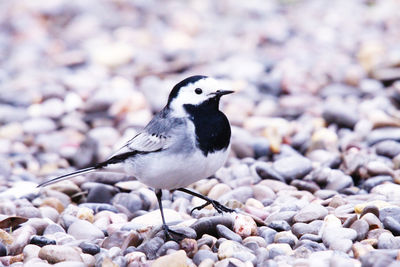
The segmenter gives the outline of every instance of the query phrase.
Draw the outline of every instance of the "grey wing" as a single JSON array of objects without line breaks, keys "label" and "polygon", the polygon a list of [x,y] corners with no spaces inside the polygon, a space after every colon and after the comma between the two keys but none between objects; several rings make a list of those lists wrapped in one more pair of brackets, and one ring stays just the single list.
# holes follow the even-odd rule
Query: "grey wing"
[{"label": "grey wing", "polygon": [[180,126],[184,124],[184,121],[180,119],[165,118],[161,112],[159,115],[154,118],[145,128],[145,129],[130,140],[119,150],[111,156],[111,158],[117,155],[129,152],[135,151],[144,153],[158,151],[166,149],[171,146],[176,139],[173,136],[173,132]]}]

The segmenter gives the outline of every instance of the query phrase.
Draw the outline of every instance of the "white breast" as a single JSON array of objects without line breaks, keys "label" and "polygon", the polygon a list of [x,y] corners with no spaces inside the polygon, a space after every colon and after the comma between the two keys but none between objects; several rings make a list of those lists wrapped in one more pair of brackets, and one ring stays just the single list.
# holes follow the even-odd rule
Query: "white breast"
[{"label": "white breast", "polygon": [[166,189],[170,190],[185,187],[197,181],[208,177],[215,173],[225,163],[229,153],[229,148],[227,149],[213,153],[209,153],[206,158],[199,150],[191,154],[183,153],[181,154],[171,153],[167,150],[165,151],[146,154],[137,156],[126,164],[125,170],[128,174],[133,175],[140,181],[149,186],[156,189]]}]

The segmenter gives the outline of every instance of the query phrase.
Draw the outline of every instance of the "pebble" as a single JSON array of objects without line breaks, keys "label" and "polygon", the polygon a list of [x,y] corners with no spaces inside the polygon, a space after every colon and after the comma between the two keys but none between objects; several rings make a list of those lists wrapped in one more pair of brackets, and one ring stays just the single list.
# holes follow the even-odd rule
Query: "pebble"
[{"label": "pebble", "polygon": [[6,246],[2,243],[0,241],[0,257],[7,256],[7,250]]},{"label": "pebble", "polygon": [[241,236],[232,231],[227,227],[224,225],[217,225],[216,228],[217,233],[219,237],[221,237],[225,238],[229,240],[235,241],[241,243],[242,241],[242,240]]},{"label": "pebble", "polygon": [[104,238],[104,233],[99,229],[95,226],[89,222],[85,220],[77,220],[69,226],[68,229],[67,233],[72,236],[78,240],[83,239],[92,240],[100,238]]},{"label": "pebble", "polygon": [[79,246],[82,250],[82,252],[87,254],[94,255],[95,255],[100,252],[100,247],[97,245],[93,243],[85,241],[84,241],[80,243]]},{"label": "pebble", "polygon": [[193,260],[194,264],[199,265],[206,259],[211,259],[213,263],[214,262],[218,261],[218,256],[214,253],[210,251],[206,250],[200,250],[194,255]]},{"label": "pebble", "polygon": [[394,235],[399,236],[400,234],[400,223],[392,217],[388,216],[383,220],[383,224],[385,228],[393,233]]},{"label": "pebble", "polygon": [[134,213],[134,212],[142,209],[142,201],[140,197],[138,195],[130,193],[118,193],[118,194],[114,196],[112,202],[114,206],[122,206],[126,208],[129,212]]},{"label": "pebble", "polygon": [[229,240],[225,240],[227,241],[222,242],[219,247],[218,250],[218,258],[221,260],[232,257],[240,260],[245,262],[246,261],[254,261],[255,259],[255,255],[250,252],[252,251],[236,242]]},{"label": "pebble", "polygon": [[170,254],[160,257],[153,262],[152,265],[154,267],[182,267],[187,266],[187,261],[188,259],[185,252],[182,250],[180,250]]},{"label": "pebble", "polygon": [[365,239],[370,228],[370,227],[369,223],[365,220],[356,220],[355,222],[351,224],[350,228],[355,230],[357,232],[357,236],[356,240],[359,241]]},{"label": "pebble", "polygon": [[32,236],[32,238],[30,240],[30,244],[33,244],[38,246],[41,247],[48,245],[56,245],[56,241],[54,240],[49,239],[43,236]]},{"label": "pebble", "polygon": [[101,184],[97,184],[89,189],[89,192],[86,201],[89,203],[106,203],[110,204],[113,197],[115,193],[115,189],[113,187]]},{"label": "pebble", "polygon": [[53,264],[60,262],[67,261],[75,261],[82,262],[82,258],[81,257],[78,249],[74,249],[73,247],[62,245],[48,245],[41,248],[38,255],[41,259],[46,260],[50,263]]},{"label": "pebble", "polygon": [[282,176],[284,177],[285,181],[291,181],[294,179],[300,179],[302,178],[310,172],[311,172],[312,168],[311,161],[308,159],[303,157],[297,156],[291,156],[289,157],[285,157],[274,162],[273,165],[273,169],[277,172]]},{"label": "pebble", "polygon": [[324,207],[318,204],[313,203],[306,206],[299,211],[292,219],[296,222],[309,222],[315,220],[322,219],[328,214],[328,210]]}]

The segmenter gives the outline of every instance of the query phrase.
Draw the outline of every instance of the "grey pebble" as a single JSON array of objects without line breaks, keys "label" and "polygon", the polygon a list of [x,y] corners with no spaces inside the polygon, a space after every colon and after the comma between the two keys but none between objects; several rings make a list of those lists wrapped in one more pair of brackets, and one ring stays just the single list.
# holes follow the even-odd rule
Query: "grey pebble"
[{"label": "grey pebble", "polygon": [[391,217],[396,221],[400,221],[400,207],[394,206],[390,206],[392,207],[386,207],[379,210],[379,217],[380,221],[384,221],[386,217]]},{"label": "grey pebble", "polygon": [[108,185],[104,185],[99,183],[95,183],[97,184],[93,186],[89,189],[89,192],[86,201],[88,203],[106,203],[110,204],[113,197],[115,193],[115,189],[112,187]]},{"label": "grey pebble", "polygon": [[295,222],[308,222],[319,219],[323,219],[328,213],[328,210],[324,207],[320,205],[315,203],[312,203],[307,205],[298,212],[293,218]]},{"label": "grey pebble", "polygon": [[277,180],[283,182],[285,182],[285,178],[272,167],[272,165],[265,162],[256,162],[256,165],[255,163],[254,167],[258,176],[262,179],[268,179]]},{"label": "grey pebble", "polygon": [[215,236],[217,235],[216,228],[217,225],[224,225],[229,228],[231,229],[233,226],[233,222],[232,218],[225,216],[216,216],[212,217],[208,217],[202,218],[198,220],[192,225],[191,224],[191,228],[195,230],[197,234],[197,237],[201,237],[202,235],[206,233]]},{"label": "grey pebble", "polygon": [[322,116],[326,121],[329,124],[333,123],[338,125],[339,127],[343,127],[352,129],[355,125],[359,119],[357,111],[352,107],[350,107],[347,105],[334,104],[330,104],[325,107],[323,111]]},{"label": "grey pebble", "polygon": [[80,243],[79,246],[82,250],[83,253],[86,253],[91,255],[95,255],[100,252],[100,246],[97,245],[93,243],[86,241],[84,241]]},{"label": "grey pebble", "polygon": [[308,240],[313,241],[319,243],[323,242],[322,241],[322,237],[320,235],[314,234],[306,234],[302,235],[299,239],[300,240]]},{"label": "grey pebble", "polygon": [[400,141],[400,129],[396,127],[384,127],[382,128],[374,129],[368,136],[367,140],[369,144],[369,145],[373,145],[379,142],[387,140]]},{"label": "grey pebble", "polygon": [[359,241],[360,241],[366,238],[368,232],[370,227],[368,223],[364,220],[357,220],[349,227],[357,232],[357,236],[356,240]]},{"label": "grey pebble", "polygon": [[140,251],[146,254],[147,258],[151,260],[155,259],[157,256],[157,252],[164,243],[164,241],[162,238],[158,237],[155,237],[141,244],[141,245],[137,247],[137,251]]},{"label": "grey pebble", "polygon": [[156,255],[158,257],[166,255],[167,251],[170,249],[175,250],[179,250],[180,248],[179,244],[177,242],[173,241],[167,241],[157,250]]},{"label": "grey pebble", "polygon": [[324,244],[316,242],[311,240],[306,239],[304,240],[299,240],[299,241],[294,248],[296,250],[302,247],[306,248],[311,251],[313,252],[322,251],[326,250],[326,248],[324,245]]},{"label": "grey pebble", "polygon": [[296,211],[288,210],[282,210],[282,209],[278,211],[270,214],[265,221],[267,223],[269,223],[275,221],[285,221],[290,224],[292,224],[293,220],[293,218],[296,214],[297,213]]},{"label": "grey pebble", "polygon": [[7,249],[5,245],[1,242],[0,243],[0,257],[7,256]]},{"label": "grey pebble", "polygon": [[400,142],[398,142],[391,140],[386,140],[381,142],[380,142],[375,145],[376,153],[379,155],[385,156],[386,157],[393,158],[399,154],[400,154]]},{"label": "grey pebble", "polygon": [[132,193],[117,193],[112,200],[112,204],[115,206],[120,205],[128,209],[129,212],[134,213],[134,212],[142,209],[142,202],[141,198],[137,195]]},{"label": "grey pebble", "polygon": [[389,216],[385,218],[384,217],[383,224],[385,228],[393,233],[393,235],[400,236],[400,223],[392,217]]},{"label": "grey pebble", "polygon": [[219,202],[224,203],[230,200],[236,200],[242,203],[245,203],[247,199],[253,197],[253,191],[251,187],[247,186],[240,186],[228,192],[221,196],[218,200]]},{"label": "grey pebble", "polygon": [[277,233],[278,232],[273,229],[268,227],[262,226],[259,230],[259,236],[261,236],[266,242],[266,244],[270,244],[274,242],[274,238]]},{"label": "grey pebble", "polygon": [[67,233],[72,236],[78,240],[81,239],[85,239],[92,240],[100,238],[104,238],[104,233],[98,228],[89,222],[85,220],[80,220],[78,219],[69,226],[68,229]]},{"label": "grey pebble", "polygon": [[316,183],[312,181],[294,180],[289,184],[293,186],[294,186],[299,190],[304,190],[313,193],[319,190],[320,190],[320,188]]},{"label": "grey pebble", "polygon": [[59,232],[65,233],[66,232],[63,227],[62,227],[58,224],[49,224],[45,229],[43,233],[43,235],[49,235]]},{"label": "grey pebble", "polygon": [[46,245],[55,245],[56,243],[56,241],[45,237],[46,236],[39,236],[36,235],[32,236],[29,243],[32,244],[36,245],[40,247],[42,247]]},{"label": "grey pebble", "polygon": [[387,175],[378,175],[380,176],[376,176],[368,178],[362,185],[362,188],[368,192],[370,192],[370,190],[376,186],[381,184],[385,182],[389,182],[393,181],[393,178],[391,176]]},{"label": "grey pebble", "polygon": [[206,259],[210,259],[214,262],[218,261],[218,257],[217,254],[212,252],[208,250],[205,250],[201,249],[200,251],[199,249],[193,257],[193,260],[194,264],[198,265],[203,261]]},{"label": "grey pebble", "polygon": [[378,240],[378,244],[377,245],[378,249],[400,249],[400,237],[394,237],[392,234],[388,233],[383,233],[379,236]]},{"label": "grey pebble", "polygon": [[96,213],[97,213],[104,210],[110,211],[116,213],[118,213],[118,210],[113,206],[109,204],[105,203],[83,203],[78,205],[80,206],[78,207],[86,207],[91,209]]},{"label": "grey pebble", "polygon": [[311,172],[312,168],[311,161],[308,159],[304,157],[300,156],[291,156],[289,157],[285,157],[277,160],[273,163],[273,167],[280,175],[284,177],[285,181],[291,181],[294,179],[300,179],[302,178],[310,172]]},{"label": "grey pebble", "polygon": [[237,234],[224,225],[217,225],[216,228],[217,233],[218,237],[221,237],[241,243],[242,242],[242,238]]},{"label": "grey pebble", "polygon": [[291,228],[287,221],[281,220],[276,220],[269,222],[267,225],[268,227],[273,229],[277,231],[277,232],[286,231],[290,230]]}]

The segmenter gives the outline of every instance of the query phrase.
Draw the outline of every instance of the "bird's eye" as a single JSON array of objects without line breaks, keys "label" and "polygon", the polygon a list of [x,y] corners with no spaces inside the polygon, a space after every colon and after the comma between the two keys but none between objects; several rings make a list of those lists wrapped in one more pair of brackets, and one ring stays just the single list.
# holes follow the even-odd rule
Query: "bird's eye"
[{"label": "bird's eye", "polygon": [[201,94],[203,92],[201,88],[196,88],[195,91],[196,94]]}]

